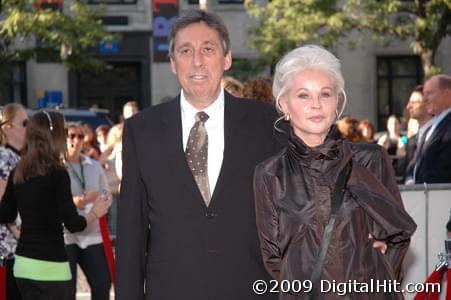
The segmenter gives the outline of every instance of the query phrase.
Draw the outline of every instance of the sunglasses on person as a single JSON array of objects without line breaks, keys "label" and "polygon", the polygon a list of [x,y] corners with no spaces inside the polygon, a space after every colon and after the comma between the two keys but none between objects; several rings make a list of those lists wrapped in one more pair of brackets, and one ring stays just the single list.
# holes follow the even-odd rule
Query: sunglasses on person
[{"label": "sunglasses on person", "polygon": [[80,133],[81,134],[77,134],[71,133],[72,134],[68,134],[68,138],[72,140],[76,138],[76,137],[80,140],[84,139],[85,135]]},{"label": "sunglasses on person", "polygon": [[[14,125],[20,125],[25,128],[27,127],[28,119],[26,119],[21,122],[17,124],[11,123],[9,124]],[[6,121],[2,122],[1,121],[0,126],[2,126],[9,123],[9,120]]]}]

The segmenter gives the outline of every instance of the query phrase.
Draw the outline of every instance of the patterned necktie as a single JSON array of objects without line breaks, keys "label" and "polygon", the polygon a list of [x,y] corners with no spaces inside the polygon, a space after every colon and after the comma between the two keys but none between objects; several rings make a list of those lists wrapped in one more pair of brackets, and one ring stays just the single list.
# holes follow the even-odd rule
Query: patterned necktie
[{"label": "patterned necktie", "polygon": [[205,127],[205,123],[209,117],[205,112],[198,112],[195,117],[196,122],[191,129],[185,153],[188,165],[192,173],[206,205],[208,206],[210,202],[210,191],[208,177],[208,135]]}]

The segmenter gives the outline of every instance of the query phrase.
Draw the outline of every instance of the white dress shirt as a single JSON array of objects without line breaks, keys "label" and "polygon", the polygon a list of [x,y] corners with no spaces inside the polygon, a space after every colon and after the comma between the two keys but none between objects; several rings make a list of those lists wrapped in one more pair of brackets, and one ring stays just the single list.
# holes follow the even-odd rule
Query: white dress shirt
[{"label": "white dress shirt", "polygon": [[[222,88],[219,95],[219,96],[212,104],[202,111],[208,114],[209,118],[205,123],[205,127],[208,135],[208,154],[207,167],[210,191],[213,194],[216,183],[218,179],[222,164],[224,148],[224,93]],[[185,151],[191,129],[195,122],[195,114],[200,111],[192,106],[186,99],[182,89],[180,98],[183,141],[183,148]]]}]

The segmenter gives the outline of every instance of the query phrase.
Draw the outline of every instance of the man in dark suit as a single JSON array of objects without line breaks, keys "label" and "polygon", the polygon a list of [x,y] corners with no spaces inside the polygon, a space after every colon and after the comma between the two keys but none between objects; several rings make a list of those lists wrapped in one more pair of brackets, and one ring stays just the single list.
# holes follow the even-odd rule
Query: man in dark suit
[{"label": "man in dark suit", "polygon": [[415,119],[418,123],[419,128],[417,133],[413,136],[409,138],[408,143],[406,149],[406,157],[408,165],[406,169],[405,184],[409,185],[415,183],[413,176],[414,169],[416,164],[416,157],[415,153],[419,147],[421,148],[424,141],[424,133],[430,128],[431,124],[432,115],[427,111],[424,101],[423,92],[423,84],[415,87],[410,96],[406,108],[408,112],[411,119]]},{"label": "man in dark suit", "polygon": [[423,145],[417,149],[418,153],[416,155],[418,156],[414,171],[415,183],[451,183],[451,76],[445,75],[435,75],[425,82],[423,91],[424,95],[424,101],[427,111],[434,116],[429,130],[423,134],[425,134]]},{"label": "man in dark suit", "polygon": [[[221,19],[210,13],[199,11],[188,11],[174,23],[170,39],[170,53],[171,68],[182,88],[180,95],[171,101],[151,108],[126,121],[123,139],[123,177],[119,207],[116,249],[117,274],[116,285],[116,299],[189,300],[246,300],[262,298],[253,292],[252,285],[255,280],[264,280],[269,283],[269,277],[263,266],[256,229],[252,184],[254,168],[260,162],[277,152],[280,147],[274,137],[273,123],[277,115],[273,107],[258,101],[238,99],[223,91],[220,81],[224,71],[230,68],[232,61],[229,37],[226,28]],[[268,293],[265,299],[275,299],[277,295]]]}]

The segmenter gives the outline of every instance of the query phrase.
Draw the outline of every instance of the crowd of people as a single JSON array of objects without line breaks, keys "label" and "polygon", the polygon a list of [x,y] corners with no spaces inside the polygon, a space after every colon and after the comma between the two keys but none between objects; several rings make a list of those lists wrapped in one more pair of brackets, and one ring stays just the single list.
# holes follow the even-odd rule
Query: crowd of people
[{"label": "crowd of people", "polygon": [[[25,108],[21,104],[11,103],[3,107],[1,115],[0,140],[0,195],[2,199],[0,206],[0,263],[0,299],[31,299],[39,293],[55,299],[76,299],[77,273],[77,265],[83,270],[90,288],[93,299],[110,299],[110,290],[113,277],[108,255],[112,256],[112,249],[105,246],[105,232],[115,232],[116,214],[121,172],[121,141],[123,121],[110,129],[108,125],[101,125],[94,130],[88,123],[65,123],[62,115],[56,111],[40,111],[29,117]],[[124,104],[122,120],[125,120],[138,112],[138,105],[134,100]],[[105,218],[102,218],[110,207],[109,216],[109,229]],[[23,170],[18,178],[17,170]]]},{"label": "crowd of people", "polygon": [[[172,25],[169,47],[170,66],[181,86],[180,94],[169,101],[138,113],[138,104],[132,101],[125,104],[121,122],[111,128],[103,125],[93,129],[88,124],[66,123],[59,112],[42,110],[29,117],[21,104],[7,104],[2,115],[0,137],[0,244],[7,299],[75,299],[77,264],[87,277],[93,299],[109,299],[109,289],[115,280],[115,299],[179,299],[214,300],[284,299],[336,299],[334,292],[320,294],[318,280],[340,281],[402,280],[401,266],[416,225],[404,208],[396,182],[396,175],[409,183],[451,182],[451,76],[435,75],[413,91],[406,108],[412,120],[407,136],[401,135],[401,123],[395,115],[387,118],[387,132],[376,140],[372,122],[342,116],[347,100],[340,62],[333,54],[320,46],[307,45],[291,50],[277,63],[273,80],[257,76],[243,83],[223,74],[233,65],[229,35],[222,20],[213,13],[191,10],[183,13]],[[257,280],[271,280],[312,281],[312,288],[307,291],[283,291],[258,295],[252,285]],[[116,277],[105,242],[103,217],[112,205],[117,206]],[[349,299],[402,299],[402,295],[393,291],[389,293],[348,295]]]},{"label": "crowd of people", "polygon": [[[359,120],[349,115],[343,116],[335,122],[342,137],[354,143],[367,143],[372,144],[376,143],[384,148],[388,152],[398,184],[431,183],[450,183],[451,179],[445,175],[432,175],[416,181],[413,178],[413,171],[419,157],[415,153],[421,138],[433,123],[434,114],[427,112],[434,108],[427,107],[423,94],[423,85],[418,85],[412,91],[405,108],[406,113],[404,117],[393,115],[388,116],[385,126],[386,131],[377,137],[374,124],[368,119]],[[275,104],[272,89],[272,83],[270,79],[262,77],[251,78],[243,84],[233,77],[225,76],[221,82],[224,89],[234,96],[249,99],[256,99]],[[431,95],[442,94],[437,101],[443,101],[439,109],[439,114],[442,113],[447,116],[447,112],[451,106],[448,93],[450,76],[439,75],[431,81],[439,80],[440,84],[435,85]],[[442,150],[439,151],[444,155],[450,151],[445,135],[445,140],[440,142]],[[451,130],[445,119],[440,127],[442,133]]]}]

